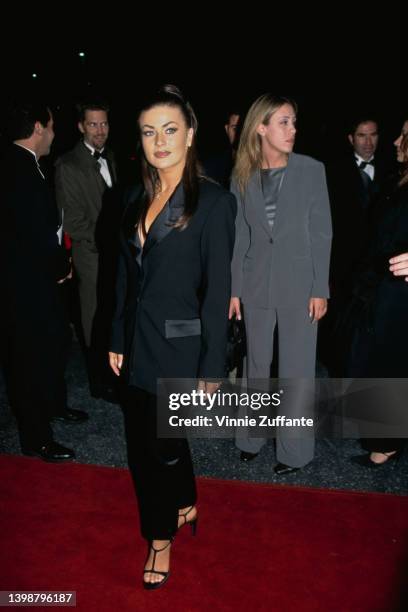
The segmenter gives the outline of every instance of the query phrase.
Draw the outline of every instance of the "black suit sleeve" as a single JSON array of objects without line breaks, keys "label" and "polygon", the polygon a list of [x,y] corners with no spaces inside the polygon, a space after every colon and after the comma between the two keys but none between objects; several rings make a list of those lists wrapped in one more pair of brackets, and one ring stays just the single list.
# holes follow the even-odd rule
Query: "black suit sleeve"
[{"label": "black suit sleeve", "polygon": [[120,354],[124,354],[124,349],[125,345],[124,338],[124,313],[127,291],[127,273],[125,259],[122,251],[120,251],[118,258],[115,298],[116,298],[112,325],[112,329],[110,347],[110,351]]},{"label": "black suit sleeve", "polygon": [[[116,270],[115,299],[115,306],[113,315],[111,336],[110,351],[120,354],[124,354],[125,348],[124,325],[124,313],[128,290],[128,272],[126,264],[126,258],[124,253],[126,249],[126,241],[122,229],[120,236],[119,252]],[[133,209],[144,191],[141,185],[134,185],[124,189],[123,202],[122,226],[126,225],[128,216],[132,216]],[[133,219],[131,223],[133,227],[136,221]]]},{"label": "black suit sleeve", "polygon": [[210,213],[202,233],[201,248],[203,275],[203,296],[201,310],[202,336],[202,346],[200,358],[199,373],[199,378],[220,378],[224,377],[227,337],[229,300],[231,293],[231,261],[234,243],[235,233],[236,199],[232,194],[224,193],[214,206]]}]

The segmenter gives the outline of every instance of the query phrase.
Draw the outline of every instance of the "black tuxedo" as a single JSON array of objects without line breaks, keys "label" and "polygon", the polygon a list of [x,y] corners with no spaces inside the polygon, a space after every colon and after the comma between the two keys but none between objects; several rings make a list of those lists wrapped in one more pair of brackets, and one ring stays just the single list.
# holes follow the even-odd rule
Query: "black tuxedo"
[{"label": "black tuxedo", "polygon": [[331,375],[337,377],[344,376],[345,359],[344,351],[348,344],[343,333],[339,333],[341,322],[349,308],[351,300],[353,284],[357,267],[366,249],[374,212],[387,180],[389,165],[379,158],[375,160],[375,169],[373,182],[359,167],[353,151],[349,154],[327,165],[326,170],[332,217],[333,235],[330,268],[330,289],[331,297],[328,314],[319,325],[319,354],[330,370]]},{"label": "black tuxedo", "polygon": [[231,276],[230,265],[234,240],[234,222],[236,207],[234,196],[212,182],[203,179],[200,183],[198,207],[187,228],[182,231],[172,228],[171,224],[180,217],[184,209],[184,192],[181,184],[150,228],[143,250],[134,227],[140,214],[137,205],[129,203],[123,219],[117,288],[117,304],[112,333],[111,350],[125,355],[123,374],[128,383],[156,393],[156,378],[223,377],[225,361]]},{"label": "black tuxedo", "polygon": [[408,286],[403,277],[396,277],[389,270],[389,259],[408,250],[408,184],[396,188],[384,198],[377,209],[367,251],[357,271],[353,291],[354,299],[366,305],[364,323],[361,327],[358,348],[351,357],[350,376],[355,377],[404,378],[408,377],[408,368],[406,356],[408,341]]},{"label": "black tuxedo", "polygon": [[1,193],[0,216],[0,275],[4,289],[1,305],[2,343],[11,378],[11,397],[19,423],[22,446],[32,447],[44,445],[53,438],[49,422],[50,415],[66,407],[58,405],[62,402],[64,364],[69,337],[69,329],[58,290],[57,280],[67,275],[69,266],[65,251],[58,243],[57,236],[58,216],[52,192],[38,170],[33,154],[20,146],[13,144],[2,163],[0,186]]},{"label": "black tuxedo", "polygon": [[[337,161],[327,165],[327,181],[331,206],[333,230],[333,236],[330,274],[331,294],[333,298],[346,294],[350,294],[356,264],[359,262],[366,246],[373,207],[381,192],[385,181],[390,171],[390,167],[380,158],[375,160],[375,167],[374,180],[365,181],[358,166],[354,153],[351,153]],[[370,185],[367,190],[366,184]]]}]

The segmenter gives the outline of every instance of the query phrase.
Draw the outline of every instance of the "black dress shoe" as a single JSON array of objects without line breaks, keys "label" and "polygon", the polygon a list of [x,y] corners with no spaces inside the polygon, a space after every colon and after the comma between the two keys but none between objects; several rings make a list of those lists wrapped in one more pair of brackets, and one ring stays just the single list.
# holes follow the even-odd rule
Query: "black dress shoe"
[{"label": "black dress shoe", "polygon": [[278,463],[274,468],[274,470],[275,474],[279,475],[283,475],[292,473],[296,472],[301,469],[300,468],[294,467],[289,466],[282,463]]},{"label": "black dress shoe", "polygon": [[76,458],[73,450],[63,446],[56,442],[52,441],[41,447],[37,448],[27,448],[23,449],[23,454],[30,456],[35,456],[40,458],[48,462],[61,462]]},{"label": "black dress shoe", "polygon": [[84,411],[70,408],[66,408],[64,411],[57,414],[52,417],[52,420],[55,421],[71,423],[81,423],[86,421],[89,419],[89,415]]},{"label": "black dress shoe", "polygon": [[257,457],[259,453],[254,453],[243,451],[241,451],[240,458],[241,461],[246,463],[251,461]]}]

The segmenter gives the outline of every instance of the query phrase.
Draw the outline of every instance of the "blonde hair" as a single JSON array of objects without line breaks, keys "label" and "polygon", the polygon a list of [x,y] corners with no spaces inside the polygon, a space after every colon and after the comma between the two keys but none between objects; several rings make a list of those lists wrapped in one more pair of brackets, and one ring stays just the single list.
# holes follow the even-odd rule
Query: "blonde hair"
[{"label": "blonde hair", "polygon": [[237,153],[235,166],[233,176],[237,183],[240,191],[243,195],[247,187],[251,174],[262,166],[262,151],[261,138],[257,131],[258,126],[261,124],[268,125],[271,117],[275,112],[285,104],[289,104],[297,114],[297,106],[295,102],[289,98],[277,96],[268,93],[259,97],[251,106],[246,116],[243,126]]}]

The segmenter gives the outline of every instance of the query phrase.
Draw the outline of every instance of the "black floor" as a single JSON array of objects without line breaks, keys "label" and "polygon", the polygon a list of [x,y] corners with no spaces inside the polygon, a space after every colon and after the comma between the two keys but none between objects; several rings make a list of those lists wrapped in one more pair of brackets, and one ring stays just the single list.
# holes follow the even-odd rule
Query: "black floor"
[{"label": "black floor", "polygon": [[[362,453],[358,440],[317,440],[316,445],[316,455],[314,461],[300,471],[285,477],[277,477],[272,470],[275,462],[273,440],[264,446],[256,459],[248,464],[242,463],[239,458],[239,453],[232,439],[196,439],[191,441],[191,446],[197,475],[225,479],[244,480],[267,483],[276,483],[303,486],[373,491],[401,494],[408,494],[408,447],[398,463],[393,462],[381,468],[369,469],[352,464],[349,457]],[[55,440],[75,449],[78,462],[116,467],[126,467],[126,459],[122,413],[120,407],[90,398],[84,368],[84,363],[78,344],[74,342],[67,377],[70,407],[84,409],[90,414],[90,421],[80,425],[54,424]],[[20,449],[15,420],[9,408],[3,384],[0,382],[0,452],[19,454]]]}]

